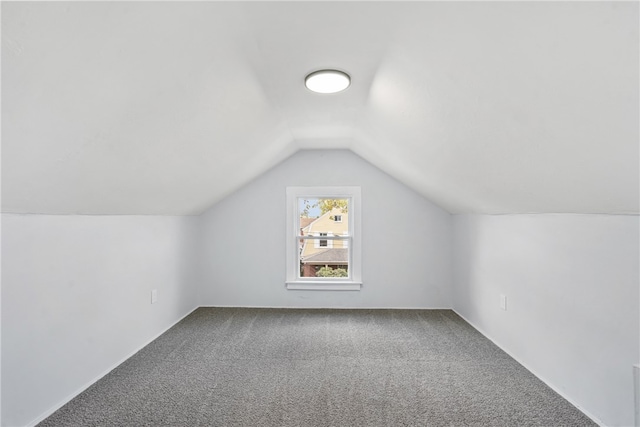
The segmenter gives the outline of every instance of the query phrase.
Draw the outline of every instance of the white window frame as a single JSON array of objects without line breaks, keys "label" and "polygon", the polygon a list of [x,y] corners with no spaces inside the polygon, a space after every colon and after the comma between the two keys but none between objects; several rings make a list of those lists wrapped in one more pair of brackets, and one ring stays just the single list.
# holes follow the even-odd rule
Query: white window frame
[{"label": "white window frame", "polygon": [[[286,192],[287,199],[286,272],[286,287],[290,290],[325,290],[329,291],[344,290],[360,290],[362,285],[361,228],[361,187],[349,186],[339,187],[287,187]],[[349,277],[343,278],[324,278],[316,277],[308,278],[300,277],[300,253],[298,249],[300,240],[299,211],[298,201],[300,198],[313,199],[349,199],[349,209],[348,236],[336,236],[329,233],[328,240],[346,240],[349,251]]]}]

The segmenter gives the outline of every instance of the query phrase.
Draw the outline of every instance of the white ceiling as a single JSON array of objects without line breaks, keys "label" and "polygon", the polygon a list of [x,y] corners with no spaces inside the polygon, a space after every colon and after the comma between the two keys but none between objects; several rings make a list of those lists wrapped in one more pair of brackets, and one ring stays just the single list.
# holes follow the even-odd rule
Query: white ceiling
[{"label": "white ceiling", "polygon": [[[579,212],[584,213],[637,213],[639,209],[639,24],[638,2],[405,2],[134,2],[2,2],[2,204],[3,212],[117,214],[197,214],[301,148],[348,148],[453,213]],[[339,95],[315,95],[303,88],[305,74],[322,67],[340,68],[352,74],[352,87]]]}]

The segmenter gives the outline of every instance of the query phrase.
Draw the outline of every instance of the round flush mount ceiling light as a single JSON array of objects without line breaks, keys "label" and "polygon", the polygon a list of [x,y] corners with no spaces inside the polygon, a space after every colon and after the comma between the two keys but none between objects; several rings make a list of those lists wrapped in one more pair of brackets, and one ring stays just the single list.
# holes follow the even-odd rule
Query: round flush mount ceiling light
[{"label": "round flush mount ceiling light", "polygon": [[350,76],[344,72],[337,70],[326,69],[313,72],[306,76],[305,81],[305,86],[311,91],[324,94],[336,93],[347,89],[350,85]]}]

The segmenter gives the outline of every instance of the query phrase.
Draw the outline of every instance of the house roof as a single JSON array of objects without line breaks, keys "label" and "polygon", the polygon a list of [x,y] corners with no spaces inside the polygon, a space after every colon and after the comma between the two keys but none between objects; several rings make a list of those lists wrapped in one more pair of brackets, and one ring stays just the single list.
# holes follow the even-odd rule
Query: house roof
[{"label": "house roof", "polygon": [[319,218],[311,218],[301,217],[300,220],[300,228],[305,228]]},{"label": "house roof", "polygon": [[304,264],[348,264],[348,249],[344,248],[331,248],[325,250],[303,258],[301,261]]},{"label": "house roof", "polygon": [[328,216],[339,213],[342,214],[342,210],[339,208],[334,208],[331,210],[326,212],[315,218],[311,218],[311,221],[303,228],[305,232],[314,232],[331,231],[326,229],[321,228],[319,231],[317,228],[317,224],[314,225],[315,222]]},{"label": "house roof", "polygon": [[[347,148],[451,212],[511,213],[528,212],[637,213],[639,204],[638,107],[638,2],[4,2],[2,6],[2,208],[5,213],[198,214],[298,150],[324,148]],[[344,69],[352,75],[352,87],[336,96],[316,95],[303,88],[303,78],[310,72],[323,67]]]}]

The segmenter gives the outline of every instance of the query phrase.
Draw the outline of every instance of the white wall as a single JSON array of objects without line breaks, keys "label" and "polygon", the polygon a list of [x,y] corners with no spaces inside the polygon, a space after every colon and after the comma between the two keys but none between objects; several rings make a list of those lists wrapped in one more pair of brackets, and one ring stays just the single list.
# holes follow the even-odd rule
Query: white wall
[{"label": "white wall", "polygon": [[[2,426],[20,426],[38,420],[114,367],[196,307],[197,301],[194,270],[198,217],[104,216],[59,216],[2,214],[2,408]],[[158,288],[159,300],[155,305],[150,305],[150,291]]]},{"label": "white wall", "polygon": [[[639,220],[637,216],[586,215],[451,215],[349,151],[345,150],[302,150],[211,208],[200,217],[2,215],[2,426],[24,425],[42,418],[199,305],[310,307],[382,307],[453,308],[472,324],[587,413],[611,426],[633,425],[633,364],[639,362]],[[285,232],[286,186],[351,185],[362,186],[363,226],[363,290],[344,292],[290,291],[285,289]],[[159,289],[159,303],[150,305],[150,290]],[[499,294],[508,296],[508,311],[499,308]]]},{"label": "white wall", "polygon": [[[454,216],[454,309],[505,350],[588,414],[611,426],[629,426],[634,424],[633,384],[632,365],[639,362],[639,218],[635,216],[548,214],[544,215],[508,215],[500,216],[470,215]],[[507,295],[507,311],[501,311],[499,304],[499,294]]]},{"label": "white wall", "polygon": [[[441,209],[348,150],[302,150],[216,205],[202,216],[201,243],[203,274],[200,303],[206,305],[308,307],[400,307],[451,308],[451,245],[451,216]],[[361,186],[362,196],[363,288],[359,291],[294,291],[285,289],[286,186]]]}]

